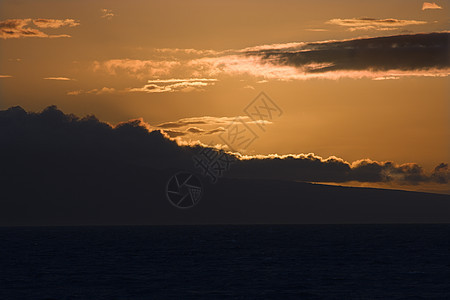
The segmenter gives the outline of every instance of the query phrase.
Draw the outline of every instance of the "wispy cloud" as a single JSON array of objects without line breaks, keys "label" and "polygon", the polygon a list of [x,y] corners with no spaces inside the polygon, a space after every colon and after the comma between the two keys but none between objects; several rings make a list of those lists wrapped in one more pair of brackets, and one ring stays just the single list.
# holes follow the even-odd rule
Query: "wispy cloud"
[{"label": "wispy cloud", "polygon": [[70,37],[70,35],[64,34],[53,35],[45,33],[38,29],[30,27],[31,23],[40,28],[58,28],[62,26],[67,26],[72,27],[77,26],[80,24],[72,19],[61,20],[51,19],[8,19],[10,20],[0,21],[0,38],[6,39],[13,38],[31,37],[52,38]]},{"label": "wispy cloud", "polygon": [[10,78],[14,76],[11,75],[0,75],[0,78]]},{"label": "wispy cloud", "polygon": [[397,29],[401,27],[412,25],[422,25],[428,23],[425,21],[410,20],[388,19],[362,18],[352,18],[348,19],[333,19],[326,22],[328,24],[337,25],[347,27],[349,31],[364,30],[376,30],[380,31],[393,30]]},{"label": "wispy cloud", "polygon": [[422,10],[428,10],[441,9],[443,8],[434,2],[424,2],[422,8]]},{"label": "wispy cloud", "polygon": [[99,89],[83,90],[79,90],[71,91],[67,92],[67,95],[74,96],[75,96],[83,94],[92,94],[96,95],[107,94],[112,94],[117,92],[118,91],[114,88],[113,88],[104,87]]}]

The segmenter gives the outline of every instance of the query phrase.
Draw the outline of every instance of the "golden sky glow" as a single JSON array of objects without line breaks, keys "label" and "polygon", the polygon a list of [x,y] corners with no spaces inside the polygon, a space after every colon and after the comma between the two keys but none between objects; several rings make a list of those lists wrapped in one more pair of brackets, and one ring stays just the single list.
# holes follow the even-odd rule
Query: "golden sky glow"
[{"label": "golden sky glow", "polygon": [[[161,129],[185,142],[220,143],[218,136],[236,116],[245,116],[243,109],[263,90],[283,111],[282,116],[265,125],[265,130],[249,148],[240,149],[243,154],[253,155],[314,153],[322,157],[336,156],[348,162],[369,158],[376,161],[394,161],[399,164],[417,163],[430,173],[438,164],[450,162],[449,139],[449,56],[439,57],[430,43],[430,56],[414,51],[399,56],[396,48],[411,42],[428,43],[431,33],[441,33],[431,37],[439,42],[448,37],[450,1],[425,2],[421,1],[185,1],[30,1],[0,0],[0,110],[19,105],[28,110],[39,111],[50,105],[56,105],[65,112],[81,115],[94,114],[100,119],[114,124],[131,119],[141,118],[152,129]],[[371,45],[384,45],[385,40],[378,37],[409,36],[407,41],[391,38],[388,51],[372,51]],[[362,49],[342,54],[343,49]],[[247,119],[249,126],[258,125]],[[449,186],[432,188],[445,190]]]}]

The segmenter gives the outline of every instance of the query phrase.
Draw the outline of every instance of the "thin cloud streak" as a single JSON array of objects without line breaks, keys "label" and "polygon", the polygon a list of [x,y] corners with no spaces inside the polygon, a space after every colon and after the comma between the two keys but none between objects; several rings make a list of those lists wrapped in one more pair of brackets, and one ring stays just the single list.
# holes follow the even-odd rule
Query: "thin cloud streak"
[{"label": "thin cloud streak", "polygon": [[131,88],[127,91],[134,92],[157,93],[172,92],[181,92],[202,91],[204,87],[214,85],[217,80],[215,79],[194,79],[190,78],[185,80],[181,79],[153,80],[149,80],[149,84],[147,84],[140,88]]},{"label": "thin cloud streak", "polygon": [[73,81],[76,79],[73,79],[65,77],[47,77],[42,79],[47,80],[65,81]]}]

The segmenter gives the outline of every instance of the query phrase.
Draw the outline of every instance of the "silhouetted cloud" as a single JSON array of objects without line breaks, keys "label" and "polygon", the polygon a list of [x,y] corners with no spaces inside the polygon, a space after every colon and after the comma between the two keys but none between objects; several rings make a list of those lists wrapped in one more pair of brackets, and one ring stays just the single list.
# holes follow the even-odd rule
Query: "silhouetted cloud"
[{"label": "silhouetted cloud", "polygon": [[[208,147],[200,144],[189,146],[183,146],[167,138],[166,134],[173,137],[188,133],[201,134],[210,134],[223,128],[206,130],[191,126],[183,130],[167,129],[166,133],[154,129],[141,119],[131,120],[114,126],[100,121],[93,116],[81,118],[63,113],[52,105],[40,113],[28,113],[18,106],[0,112],[0,140],[3,146],[0,150],[0,156],[9,158],[4,164],[14,164],[15,172],[24,172],[46,162],[63,166],[67,172],[71,172],[70,166],[81,161],[83,166],[100,167],[104,164],[136,165],[149,166],[155,169],[176,169],[195,170],[192,158],[203,148]],[[433,172],[427,173],[416,163],[398,164],[391,162],[381,162],[365,159],[350,163],[338,157],[323,158],[314,154],[276,155],[262,155],[244,156],[228,153],[229,158],[235,160],[229,172],[225,175],[229,177],[294,180],[318,182],[394,182],[400,184],[418,184],[432,182],[447,184],[449,177],[448,165],[442,162]],[[214,148],[209,148],[213,151],[224,151]],[[184,122],[185,126],[193,122]]]},{"label": "silhouetted cloud", "polygon": [[422,8],[422,10],[428,10],[441,9],[443,8],[434,2],[424,2]]},{"label": "silhouetted cloud", "polygon": [[33,23],[40,28],[58,28],[64,26],[74,27],[79,25],[79,22],[72,19],[59,20],[57,19],[29,19],[9,19],[4,21],[0,21],[0,38],[7,39],[11,38],[32,37],[51,38],[70,37],[70,35],[65,34],[53,35],[45,33],[38,29],[29,27],[30,24]]}]

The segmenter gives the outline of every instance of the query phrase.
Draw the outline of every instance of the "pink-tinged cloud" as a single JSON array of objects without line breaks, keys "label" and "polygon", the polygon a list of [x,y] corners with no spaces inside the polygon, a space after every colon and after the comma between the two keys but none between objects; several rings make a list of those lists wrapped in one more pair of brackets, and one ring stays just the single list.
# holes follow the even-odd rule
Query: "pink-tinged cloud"
[{"label": "pink-tinged cloud", "polygon": [[422,10],[430,10],[441,9],[443,8],[434,2],[430,3],[431,2],[424,2],[422,8]]},{"label": "pink-tinged cloud", "polygon": [[[176,76],[180,74],[185,74],[192,79],[157,79],[148,81],[146,86],[127,89],[128,91],[154,93],[197,90],[202,87],[215,84],[209,78],[249,76],[254,77],[258,83],[273,80],[337,79],[344,78],[360,79],[365,78],[378,80],[405,77],[442,77],[450,75],[450,65],[448,59],[450,32],[436,32],[434,33],[410,34],[365,38],[308,42],[293,42],[282,44],[269,44],[218,52],[212,55],[205,55],[200,51],[193,57],[175,60],[143,60],[117,59],[94,63],[94,70],[102,70],[112,75],[121,73],[142,79]],[[394,20],[386,19],[382,23],[399,23]]]}]

